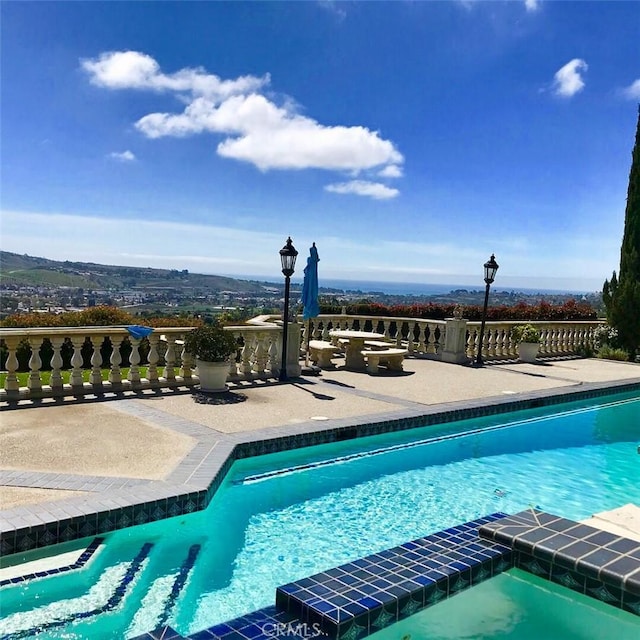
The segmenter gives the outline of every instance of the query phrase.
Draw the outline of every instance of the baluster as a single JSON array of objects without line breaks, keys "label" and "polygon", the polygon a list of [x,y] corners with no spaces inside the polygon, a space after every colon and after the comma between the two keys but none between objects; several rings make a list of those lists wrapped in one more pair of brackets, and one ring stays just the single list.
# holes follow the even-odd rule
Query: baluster
[{"label": "baluster", "polygon": [[503,358],[508,358],[510,354],[509,353],[509,334],[508,336],[509,330],[507,326],[503,326],[501,331],[500,348],[500,353]]},{"label": "baluster", "polygon": [[124,336],[118,335],[111,335],[109,336],[112,346],[112,350],[110,358],[110,362],[111,366],[108,378],[111,383],[115,385],[121,384],[122,378],[120,365],[122,361],[120,351],[120,347]]},{"label": "baluster", "polygon": [[402,321],[396,321],[396,330],[395,341],[397,349],[402,347],[402,331],[404,326],[404,322]]},{"label": "baluster", "polygon": [[323,320],[323,325],[321,335],[321,339],[324,341],[329,341],[330,338],[329,333],[329,324],[331,320],[331,325],[335,328],[335,326],[333,323],[333,317],[329,320]]},{"label": "baluster", "polygon": [[192,355],[186,351],[184,344],[184,333],[179,337],[183,342],[182,348],[180,356],[182,365],[181,368],[180,373],[183,379],[186,384],[190,384],[192,381],[192,371],[194,367],[194,359]]},{"label": "baluster", "polygon": [[130,367],[129,368],[129,372],[127,378],[131,383],[132,387],[140,387],[140,369],[139,365],[141,360],[139,350],[141,340],[138,338],[129,337],[129,341],[131,345],[131,352],[129,358]]},{"label": "baluster", "polygon": [[102,365],[102,360],[101,347],[104,340],[104,336],[99,337],[94,337],[90,338],[93,348],[93,352],[90,360],[91,366],[91,371],[89,381],[92,385],[101,387],[103,382],[101,369]]},{"label": "baluster", "polygon": [[496,352],[495,335],[495,329],[487,325],[485,334],[486,338],[485,345],[486,343],[486,350],[485,352],[488,359],[495,359]]},{"label": "baluster", "polygon": [[159,335],[154,333],[153,333],[148,336],[149,343],[148,364],[147,378],[150,383],[157,383],[158,377],[157,364],[159,360],[158,346],[159,340]]},{"label": "baluster", "polygon": [[[237,381],[239,378],[238,372],[238,368],[236,360],[238,354],[238,350],[232,355],[229,364],[229,368],[228,379],[232,381]],[[239,337],[243,337],[241,332],[234,332],[233,335],[237,342]]]},{"label": "baluster", "polygon": [[511,332],[511,325],[507,333],[508,349],[508,354],[511,359],[519,357],[518,356],[517,342],[513,338]]},{"label": "baluster", "polygon": [[468,328],[465,343],[465,352],[466,356],[470,359],[474,358],[476,354],[475,347],[475,337],[476,333],[474,328]]},{"label": "baluster", "polygon": [[278,346],[277,335],[270,331],[270,344],[268,352],[269,354],[269,367],[272,377],[276,375],[275,371],[279,371],[278,350]]},{"label": "baluster", "polygon": [[556,347],[556,339],[555,332],[553,327],[549,327],[547,331],[546,350],[546,355],[555,355]]},{"label": "baluster", "polygon": [[390,338],[390,331],[389,333],[390,325],[390,321],[384,320],[382,320],[383,330],[383,334],[386,340]]},{"label": "baluster", "polygon": [[539,351],[541,355],[545,356],[551,354],[552,350],[552,332],[550,328],[546,326],[541,332],[541,343]]},{"label": "baluster", "polygon": [[[251,376],[254,342],[255,341],[253,335],[249,334],[245,334],[245,344],[242,353],[240,369],[242,376],[248,380]],[[280,331],[279,336],[279,343],[281,349],[282,341],[282,334]]]},{"label": "baluster", "polygon": [[418,342],[417,349],[418,353],[422,354],[426,353],[426,343],[425,343],[427,335],[427,323],[417,323],[418,331]]},{"label": "baluster", "polygon": [[415,330],[418,323],[415,321],[407,321],[407,345],[408,355],[411,356],[414,354],[415,348]]},{"label": "baluster", "polygon": [[19,386],[18,379],[16,374],[19,364],[16,353],[20,338],[11,336],[13,337],[5,337],[4,341],[8,351],[8,355],[6,363],[7,373],[5,384],[5,389],[9,397],[16,397],[19,393]]},{"label": "baluster", "polygon": [[81,350],[86,338],[82,336],[75,335],[70,338],[73,346],[73,354],[71,360],[72,370],[70,376],[70,384],[74,387],[83,387],[83,377],[82,368],[83,360]]},{"label": "baluster", "polygon": [[64,338],[60,336],[55,336],[50,338],[53,350],[53,355],[51,361],[51,365],[52,369],[50,379],[50,385],[53,390],[61,390],[63,387],[63,381],[61,373],[61,368],[63,364],[63,360],[61,354],[61,349],[64,342]]},{"label": "baluster", "polygon": [[441,325],[434,324],[432,325],[433,333],[433,339],[434,352],[437,356],[441,353],[444,342],[443,337],[443,329]]},{"label": "baluster", "polygon": [[166,344],[167,346],[164,358],[165,360],[164,377],[168,383],[175,381],[175,366],[176,362],[175,335],[171,334],[166,334]]},{"label": "baluster", "polygon": [[435,354],[435,345],[434,347],[435,338],[433,328],[433,326],[426,322],[424,329],[425,339],[425,354]]},{"label": "baluster", "polygon": [[42,343],[42,337],[29,337],[28,340],[31,350],[31,355],[29,361],[30,374],[28,379],[27,386],[32,392],[37,392],[42,390],[42,383],[40,375],[40,370],[42,366],[42,361],[40,355],[40,347]]},{"label": "baluster", "polygon": [[265,347],[264,334],[261,332],[256,334],[256,343],[255,356],[252,369],[252,372],[259,376],[263,374],[266,367],[267,355],[267,351]]},{"label": "baluster", "polygon": [[556,354],[561,356],[564,352],[564,329],[561,325],[555,328],[556,338]]},{"label": "baluster", "polygon": [[501,358],[503,354],[502,353],[502,339],[503,331],[501,326],[497,326],[494,331],[494,358]]}]

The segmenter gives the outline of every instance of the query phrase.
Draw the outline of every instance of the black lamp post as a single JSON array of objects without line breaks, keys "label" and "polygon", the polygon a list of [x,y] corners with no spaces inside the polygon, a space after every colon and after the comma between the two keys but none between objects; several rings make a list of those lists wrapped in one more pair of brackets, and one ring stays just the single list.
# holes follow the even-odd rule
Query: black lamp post
[{"label": "black lamp post", "polygon": [[495,276],[499,266],[495,260],[494,254],[492,254],[489,260],[484,265],[484,280],[486,284],[483,312],[477,350],[477,355],[475,365],[480,367],[483,366],[482,351],[483,342],[489,295],[490,285],[494,282]]},{"label": "black lamp post", "polygon": [[280,251],[281,262],[282,266],[282,272],[285,277],[285,295],[284,299],[283,332],[282,359],[279,377],[280,382],[288,379],[286,368],[287,358],[288,325],[289,317],[290,277],[293,275],[298,252],[293,245],[290,237],[288,237],[286,244]]}]

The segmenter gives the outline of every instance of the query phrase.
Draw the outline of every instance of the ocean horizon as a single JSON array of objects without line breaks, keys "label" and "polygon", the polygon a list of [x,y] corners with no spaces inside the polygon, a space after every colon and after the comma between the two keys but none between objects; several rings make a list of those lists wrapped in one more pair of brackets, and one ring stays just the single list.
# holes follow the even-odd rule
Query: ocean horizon
[{"label": "ocean horizon", "polygon": [[[319,285],[320,291],[328,289],[338,289],[344,292],[381,293],[388,295],[405,295],[428,296],[449,293],[456,290],[479,291],[484,291],[484,285],[452,284],[419,283],[411,282],[398,282],[336,279],[328,278],[321,278]],[[498,292],[519,292],[531,295],[540,294],[558,294],[581,295],[595,293],[595,290],[582,289],[540,288],[494,286],[491,291]],[[232,276],[239,279],[259,281],[281,286],[282,278],[258,276]],[[302,278],[293,278],[292,287],[302,286]]]}]

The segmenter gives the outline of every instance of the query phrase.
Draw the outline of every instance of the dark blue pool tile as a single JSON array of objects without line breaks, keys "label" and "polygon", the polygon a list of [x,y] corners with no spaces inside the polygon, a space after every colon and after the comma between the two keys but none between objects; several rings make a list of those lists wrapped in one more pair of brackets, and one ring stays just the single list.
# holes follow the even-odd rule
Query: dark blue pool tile
[{"label": "dark blue pool tile", "polygon": [[535,544],[534,549],[534,554],[543,553],[552,555],[557,551],[566,547],[574,543],[574,539],[562,533],[558,533],[547,538],[540,542]]},{"label": "dark blue pool tile", "polygon": [[597,568],[598,570],[607,564],[619,558],[621,556],[617,552],[604,548],[600,548],[580,558],[580,565],[585,565]]},{"label": "dark blue pool tile", "polygon": [[624,589],[628,592],[640,596],[640,568],[630,575],[625,578],[624,585]]},{"label": "dark blue pool tile", "polygon": [[538,558],[537,558],[532,555],[525,552],[518,552],[515,561],[517,567],[544,578],[549,578],[551,571],[552,562]]},{"label": "dark blue pool tile", "polygon": [[595,579],[587,577],[586,580],[584,593],[605,603],[618,607],[622,607],[622,597],[623,593],[622,589]]},{"label": "dark blue pool tile", "polygon": [[607,531],[600,530],[587,537],[588,542],[602,547],[607,546],[619,538],[619,536],[613,534]]},{"label": "dark blue pool tile", "polygon": [[631,593],[627,591],[623,593],[623,597],[622,608],[627,611],[636,615],[636,616],[640,616],[640,595],[635,593]]},{"label": "dark blue pool tile", "polygon": [[[188,638],[190,640],[221,640],[222,636],[216,634],[209,630],[206,629],[201,631],[194,634],[189,635]],[[140,640],[138,637],[136,640]]]},{"label": "dark blue pool tile", "polygon": [[616,551],[623,554],[629,554],[634,551],[640,552],[640,542],[626,538],[620,538],[605,545],[608,549]]},{"label": "dark blue pool tile", "polygon": [[387,627],[398,620],[398,614],[396,610],[392,610],[385,606],[378,606],[369,610],[369,627],[370,633],[373,633]]},{"label": "dark blue pool tile", "polygon": [[580,593],[585,593],[585,588],[587,577],[583,574],[559,566],[553,565],[549,577],[551,581],[562,585],[567,588]]},{"label": "dark blue pool tile", "polygon": [[422,596],[419,600],[410,596],[399,599],[398,604],[398,620],[401,620],[410,616],[414,614],[423,608]]},{"label": "dark blue pool tile", "polygon": [[600,578],[608,582],[611,582],[615,584],[622,584],[627,576],[631,575],[639,569],[640,569],[640,562],[637,560],[629,556],[622,556],[617,559],[605,565],[600,571]]}]

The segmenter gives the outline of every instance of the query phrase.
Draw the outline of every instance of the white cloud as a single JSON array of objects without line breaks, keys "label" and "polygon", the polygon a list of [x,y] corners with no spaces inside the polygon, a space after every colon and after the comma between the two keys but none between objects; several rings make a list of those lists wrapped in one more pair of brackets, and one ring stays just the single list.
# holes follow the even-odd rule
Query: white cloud
[{"label": "white cloud", "polygon": [[640,79],[637,79],[630,85],[622,90],[622,94],[626,97],[630,99],[640,99]]},{"label": "white cloud", "polygon": [[124,152],[113,152],[109,154],[110,158],[117,160],[121,162],[132,162],[136,160],[136,156],[129,150],[125,150]]},{"label": "white cloud", "polygon": [[268,74],[261,78],[245,76],[232,80],[224,80],[201,69],[183,69],[173,74],[163,74],[156,60],[143,53],[129,51],[103,53],[97,59],[81,60],[82,68],[88,73],[93,84],[109,89],[141,89],[174,92],[188,104],[182,113],[149,113],[136,122],[135,127],[149,138],[182,137],[204,133],[221,134],[226,137],[216,147],[220,156],[251,163],[261,170],[318,168],[327,170],[359,172],[387,165],[386,170],[401,176],[400,164],[405,160],[392,142],[363,126],[327,126],[297,112],[295,102],[289,99],[279,106],[259,92],[271,81]]},{"label": "white cloud", "polygon": [[403,176],[402,168],[396,165],[388,165],[378,172],[378,176],[385,178],[398,178]]},{"label": "white cloud", "polygon": [[540,6],[540,4],[539,0],[525,0],[525,6],[527,11],[530,12],[534,12],[538,10]]},{"label": "white cloud", "polygon": [[396,197],[400,192],[396,189],[387,187],[383,184],[360,180],[354,180],[349,182],[329,184],[325,186],[325,190],[333,193],[342,194],[352,194],[371,197],[375,199],[388,199]]},{"label": "white cloud", "polygon": [[232,80],[222,80],[216,75],[207,73],[201,68],[186,68],[169,75],[162,73],[156,60],[145,54],[134,51],[104,52],[96,59],[81,59],[81,66],[89,75],[91,84],[109,89],[131,89],[180,92],[196,96],[204,96],[214,99],[224,99],[234,95],[257,90],[271,82],[268,74],[262,77],[242,76]]},{"label": "white cloud", "polygon": [[553,87],[555,94],[564,97],[570,97],[581,91],[586,86],[580,73],[587,71],[588,67],[587,63],[582,59],[574,58],[562,67],[555,73]]}]

